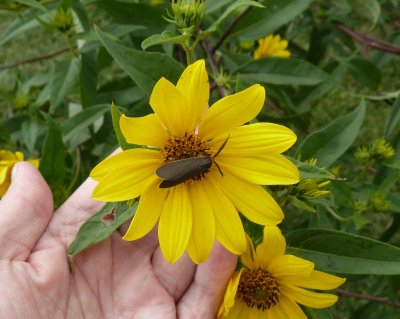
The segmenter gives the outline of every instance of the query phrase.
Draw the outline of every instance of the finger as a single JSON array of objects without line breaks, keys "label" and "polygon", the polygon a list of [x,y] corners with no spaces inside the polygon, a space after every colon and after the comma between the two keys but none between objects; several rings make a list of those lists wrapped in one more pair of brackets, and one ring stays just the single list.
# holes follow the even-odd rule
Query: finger
[{"label": "finger", "polygon": [[179,301],[177,309],[179,318],[215,318],[225,292],[226,287],[229,280],[236,267],[237,260],[237,256],[230,253],[217,242],[216,242],[208,260],[197,267],[193,282],[187,291]]},{"label": "finger", "polygon": [[55,213],[53,218],[49,226],[49,235],[59,240],[66,248],[71,243],[80,227],[86,220],[101,209],[104,204],[91,198],[91,195],[95,186],[98,183],[89,177],[69,198]]},{"label": "finger", "polygon": [[173,297],[175,301],[179,300],[188,287],[192,281],[196,270],[196,266],[190,259],[186,253],[176,262],[172,264],[168,263],[163,256],[159,247],[154,253],[152,261],[154,272],[163,286],[169,293]]},{"label": "finger", "polygon": [[46,229],[53,212],[53,201],[51,192],[47,184],[37,169],[31,164],[27,162],[20,162],[14,165],[12,173],[12,179],[10,187],[0,203],[0,258],[18,260],[26,260],[37,241]]}]

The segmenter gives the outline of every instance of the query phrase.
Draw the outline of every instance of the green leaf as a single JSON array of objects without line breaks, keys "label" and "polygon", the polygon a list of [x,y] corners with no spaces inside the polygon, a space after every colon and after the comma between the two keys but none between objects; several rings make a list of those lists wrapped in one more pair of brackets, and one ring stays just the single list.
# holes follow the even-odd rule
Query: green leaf
[{"label": "green leaf", "polygon": [[46,180],[51,186],[60,185],[63,183],[65,174],[65,150],[62,138],[61,128],[52,120],[50,116],[46,115],[48,126],[48,130],[44,142],[42,150],[42,154],[40,162],[39,169],[42,174]]},{"label": "green leaf", "polygon": [[376,0],[352,0],[348,2],[354,11],[361,16],[367,19],[370,23],[371,24],[370,29],[371,30],[375,27],[379,19],[381,12],[381,8],[380,3]]},{"label": "green leaf", "polygon": [[28,150],[31,154],[35,154],[35,146],[39,133],[39,123],[36,117],[32,117],[34,118],[30,118],[22,123],[21,128],[22,139],[24,142]]},{"label": "green leaf", "polygon": [[297,167],[300,171],[301,179],[311,179],[315,178],[330,179],[336,179],[336,176],[326,169],[304,162],[299,161],[293,158],[287,156]]},{"label": "green leaf", "polygon": [[293,58],[288,59],[280,58],[271,58],[269,57],[251,61],[238,69],[243,79],[248,83],[258,83],[260,82],[269,84],[286,85],[316,85],[329,79],[329,75],[318,67],[306,61]]},{"label": "green leaf", "polygon": [[115,133],[116,133],[117,139],[119,144],[123,151],[124,150],[130,149],[134,148],[137,148],[138,146],[128,143],[125,138],[120,128],[119,121],[122,114],[117,107],[114,102],[112,102],[111,109],[112,121]]},{"label": "green leaf", "polygon": [[310,212],[315,213],[316,211],[313,207],[309,206],[306,202],[301,200],[294,196],[289,196],[288,198],[292,205],[296,207],[297,208]]},{"label": "green leaf", "polygon": [[256,40],[276,31],[282,26],[293,20],[294,18],[298,16],[310,6],[315,0],[269,0],[264,2],[266,5],[266,9],[254,9],[242,19],[238,23],[233,30],[231,36],[240,36],[240,39],[245,40]]},{"label": "green leaf", "polygon": [[59,106],[62,101],[69,92],[75,83],[80,71],[80,62],[77,58],[73,58],[73,59],[60,62],[55,66],[51,81],[51,97],[50,95],[51,111],[52,111]]},{"label": "green leaf", "polygon": [[364,85],[373,90],[377,89],[381,82],[381,73],[379,69],[371,62],[367,60],[360,58],[354,58],[347,60],[342,60],[343,65],[347,68],[357,81]]},{"label": "green leaf", "polygon": [[62,124],[62,128],[63,138],[65,142],[69,141],[74,135],[78,133],[83,129],[87,128],[88,126],[92,124],[101,116],[108,111],[108,104],[101,104],[100,105],[96,105],[85,109],[67,120]]},{"label": "green leaf", "polygon": [[[10,24],[6,30],[1,33],[0,38],[0,45],[4,44],[15,37],[28,30],[32,30],[40,25],[38,21],[39,20],[36,20],[32,10],[30,9],[25,13],[24,13],[21,19],[17,19],[12,23]],[[43,14],[40,18],[44,17],[44,15]]]},{"label": "green leaf", "polygon": [[81,103],[84,109],[88,107],[96,104],[97,90],[97,52],[94,50],[89,52],[81,53],[81,62],[82,66],[80,72],[80,81]]},{"label": "green leaf", "polygon": [[400,94],[396,99],[392,107],[393,107],[392,112],[391,112],[387,122],[386,127],[385,134],[386,138],[389,138],[395,131],[399,129],[400,115]]},{"label": "green leaf", "polygon": [[182,66],[172,58],[165,54],[154,52],[144,52],[129,48],[117,43],[112,36],[95,27],[95,29],[100,39],[105,47],[112,57],[116,60],[132,79],[142,90],[145,94],[150,95],[155,84],[162,76],[173,82],[176,82],[183,70]]},{"label": "green leaf", "polygon": [[170,43],[179,43],[181,44],[186,42],[189,37],[188,35],[176,35],[171,32],[167,31],[162,32],[164,33],[153,35],[145,39],[141,44],[142,49],[145,50],[150,47],[156,45],[158,45]]},{"label": "green leaf", "polygon": [[237,0],[239,1],[234,1],[229,7],[224,10],[223,14],[213,23],[204,31],[203,31],[199,34],[198,39],[202,39],[203,38],[209,34],[214,32],[218,30],[219,26],[223,23],[226,18],[231,16],[234,11],[243,6],[249,6],[261,8],[265,7],[261,4],[255,1],[245,0]]},{"label": "green leaf", "polygon": [[74,240],[68,248],[68,255],[71,262],[74,256],[85,249],[93,245],[102,241],[112,235],[117,228],[132,217],[136,211],[137,207],[137,203],[130,208],[125,202],[119,202],[117,203],[108,203],[97,213],[84,222],[80,228]]},{"label": "green leaf", "polygon": [[391,275],[400,274],[400,248],[368,238],[339,231],[324,229],[305,229],[288,233],[286,237],[288,244],[294,248],[287,249],[289,252],[296,255],[312,261],[316,264],[316,269],[324,271],[347,274],[364,274]]},{"label": "green leaf", "polygon": [[25,5],[30,7],[38,9],[46,13],[48,12],[47,8],[44,6],[39,2],[35,0],[16,0],[14,1]]},{"label": "green leaf", "polygon": [[398,159],[392,159],[383,163],[385,166],[397,169],[400,169],[400,160]]},{"label": "green leaf", "polygon": [[322,129],[313,133],[305,138],[305,139],[296,153],[301,155],[302,160],[314,158],[318,160],[317,164],[323,167],[327,167],[333,164],[352,144],[359,132],[364,118],[366,108],[364,100],[361,100],[359,106],[352,112],[346,115],[339,117]]}]

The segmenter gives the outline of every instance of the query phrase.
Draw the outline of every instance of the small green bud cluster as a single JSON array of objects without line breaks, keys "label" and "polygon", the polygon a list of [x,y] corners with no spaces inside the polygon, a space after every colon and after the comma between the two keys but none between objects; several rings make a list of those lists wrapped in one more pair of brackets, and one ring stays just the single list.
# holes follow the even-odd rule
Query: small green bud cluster
[{"label": "small green bud cluster", "polygon": [[60,7],[58,7],[55,14],[52,19],[51,22],[51,26],[62,32],[67,32],[71,30],[74,24],[74,20],[71,8],[65,11]]},{"label": "small green bud cluster", "polygon": [[175,24],[181,32],[188,29],[193,30],[201,23],[205,14],[205,0],[173,0],[171,4],[172,9],[172,13],[168,12],[168,17],[166,20]]},{"label": "small green bud cluster", "polygon": [[395,155],[395,151],[393,147],[383,138],[378,138],[373,144],[366,146],[362,146],[356,149],[354,153],[355,159],[361,163],[370,163],[374,161],[378,161],[382,162],[387,160],[391,158]]}]

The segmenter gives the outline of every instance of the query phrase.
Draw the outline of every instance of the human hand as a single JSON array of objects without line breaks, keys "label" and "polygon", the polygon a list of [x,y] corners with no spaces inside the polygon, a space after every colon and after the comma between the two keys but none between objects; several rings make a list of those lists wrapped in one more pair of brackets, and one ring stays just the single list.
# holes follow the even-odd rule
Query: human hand
[{"label": "human hand", "polygon": [[15,165],[11,186],[6,194],[0,202],[0,314],[6,314],[8,319],[85,318],[179,318],[183,319],[214,318],[224,293],[226,284],[235,268],[237,257],[226,251],[223,247],[216,243],[209,258],[204,264],[194,265],[186,255],[174,264],[169,264],[163,259],[158,244],[157,232],[154,230],[142,239],[132,242],[122,241],[120,233],[116,232],[108,239],[86,250],[74,258],[73,273],[69,270],[66,250],[82,223],[101,208],[102,204],[90,198],[95,182],[90,179],[86,180],[74,194],[54,213],[52,195],[48,186],[38,171],[30,163],[20,162]]}]

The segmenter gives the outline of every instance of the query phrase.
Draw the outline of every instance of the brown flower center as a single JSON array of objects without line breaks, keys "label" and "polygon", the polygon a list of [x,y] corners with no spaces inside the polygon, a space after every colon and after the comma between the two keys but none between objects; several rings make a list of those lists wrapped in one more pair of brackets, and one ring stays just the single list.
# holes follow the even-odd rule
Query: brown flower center
[{"label": "brown flower center", "polygon": [[262,269],[257,269],[255,270],[249,270],[243,271],[239,283],[237,295],[239,299],[246,304],[249,308],[255,307],[259,310],[264,311],[271,308],[279,302],[280,290],[279,284],[275,278],[271,276],[269,272]]},{"label": "brown flower center", "polygon": [[202,141],[194,134],[189,134],[189,136],[186,132],[184,137],[171,137],[167,142],[162,150],[162,159],[164,163],[166,163],[182,159],[198,157],[205,156],[210,156],[211,152],[209,147],[206,143]]}]

